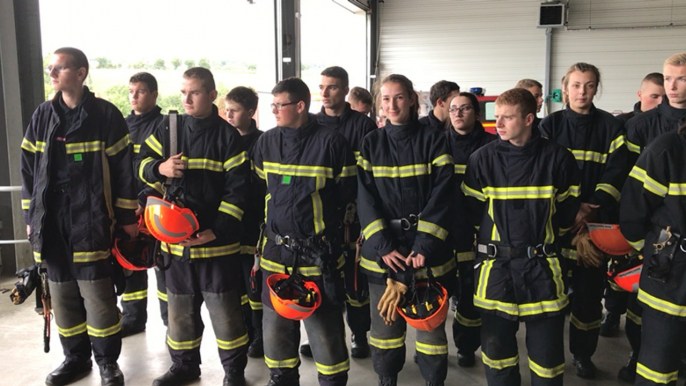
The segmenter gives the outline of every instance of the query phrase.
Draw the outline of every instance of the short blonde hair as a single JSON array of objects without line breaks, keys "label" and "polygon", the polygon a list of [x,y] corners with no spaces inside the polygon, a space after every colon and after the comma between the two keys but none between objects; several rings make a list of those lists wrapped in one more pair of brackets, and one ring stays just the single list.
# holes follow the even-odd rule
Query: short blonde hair
[{"label": "short blonde hair", "polygon": [[681,66],[686,66],[686,52],[682,53],[678,53],[671,56],[665,60],[664,65]]}]

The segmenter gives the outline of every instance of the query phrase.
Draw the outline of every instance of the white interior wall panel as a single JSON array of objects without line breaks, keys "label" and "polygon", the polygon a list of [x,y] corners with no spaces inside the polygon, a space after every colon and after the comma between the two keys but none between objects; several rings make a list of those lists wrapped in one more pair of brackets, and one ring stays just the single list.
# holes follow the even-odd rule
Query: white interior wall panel
[{"label": "white interior wall panel", "polygon": [[662,27],[686,24],[686,0],[569,0],[568,29],[574,29],[632,27]]},{"label": "white interior wall panel", "polygon": [[533,78],[543,82],[545,61],[545,29],[537,29],[539,1],[525,0],[497,1],[469,0],[388,0],[380,4],[380,77],[393,73],[403,74],[413,81],[417,91],[428,91],[433,83],[443,79],[457,82],[463,90],[473,87],[485,87],[488,94],[497,94],[513,87],[520,78]]}]

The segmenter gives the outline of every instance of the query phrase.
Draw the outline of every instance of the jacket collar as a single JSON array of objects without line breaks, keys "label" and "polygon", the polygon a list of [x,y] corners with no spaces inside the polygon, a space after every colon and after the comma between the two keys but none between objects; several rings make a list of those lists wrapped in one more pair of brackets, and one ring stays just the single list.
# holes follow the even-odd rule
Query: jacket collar
[{"label": "jacket collar", "polygon": [[383,129],[391,138],[404,139],[410,137],[414,135],[424,128],[419,122],[415,115],[409,123],[402,125],[395,125],[390,122],[388,119]]},{"label": "jacket collar", "polygon": [[322,105],[322,107],[319,114],[317,114],[317,120],[322,124],[329,126],[338,127],[341,123],[346,121],[352,110],[349,103],[345,102],[344,110],[340,116],[329,116],[325,113],[325,109]]},{"label": "jacket collar", "polygon": [[161,115],[161,109],[159,106],[155,106],[153,109],[137,116],[133,109],[127,118],[128,123],[136,125],[151,121],[157,118]]},{"label": "jacket collar", "polygon": [[532,136],[528,142],[523,146],[516,146],[512,144],[508,141],[501,140],[499,137],[497,140],[497,144],[496,148],[498,152],[507,153],[513,156],[529,156],[538,152],[541,144],[542,139],[539,132],[538,128],[532,128]]},{"label": "jacket collar", "polygon": [[593,106],[592,104],[589,114],[580,114],[572,110],[568,104],[564,112],[565,116],[571,121],[577,124],[586,124],[592,122],[595,118],[596,113],[597,115],[597,110],[594,104]]},{"label": "jacket collar", "polygon": [[211,114],[207,117],[199,119],[194,117],[190,115],[184,115],[185,125],[189,127],[193,131],[203,131],[215,127],[217,123],[217,120],[221,119],[218,114],[218,108],[213,103]]},{"label": "jacket collar", "polygon": [[660,114],[664,116],[671,121],[679,121],[686,116],[686,109],[680,109],[672,107],[669,103],[668,99],[665,97],[660,105],[657,107]]},{"label": "jacket collar", "polygon": [[310,135],[319,127],[318,124],[317,118],[314,114],[308,113],[308,121],[302,126],[294,129],[285,127],[277,126],[280,132],[285,138],[300,139],[305,138]]},{"label": "jacket collar", "polygon": [[475,140],[485,133],[485,130],[483,126],[480,121],[476,121],[474,129],[470,132],[464,135],[459,134],[453,129],[450,130],[449,133],[451,140],[461,142],[470,142]]}]

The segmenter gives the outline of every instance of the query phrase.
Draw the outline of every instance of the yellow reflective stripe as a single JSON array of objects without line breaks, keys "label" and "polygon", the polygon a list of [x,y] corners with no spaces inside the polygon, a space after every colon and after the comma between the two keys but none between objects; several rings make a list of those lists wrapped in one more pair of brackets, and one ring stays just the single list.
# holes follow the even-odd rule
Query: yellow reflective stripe
[{"label": "yellow reflective stripe", "polygon": [[165,293],[159,290],[157,290],[157,296],[159,300],[166,302],[168,302],[168,297],[167,293]]},{"label": "yellow reflective stripe", "polygon": [[238,338],[230,341],[220,340],[222,339],[216,339],[217,345],[219,349],[227,350],[231,350],[247,345],[249,341],[249,336],[246,334]]},{"label": "yellow reflective stripe", "polygon": [[496,241],[500,241],[500,236],[498,231],[497,228],[494,216],[494,208],[493,199],[489,197],[488,204],[488,212],[487,212],[493,223],[493,225],[491,235],[491,240]]},{"label": "yellow reflective stripe", "polygon": [[417,231],[429,234],[439,239],[444,241],[447,237],[448,233],[445,229],[436,224],[420,219],[417,226]]},{"label": "yellow reflective stripe", "polygon": [[668,384],[673,382],[677,382],[678,378],[678,370],[670,373],[662,373],[655,371],[651,369],[639,362],[637,363],[636,374],[650,381],[657,383],[664,384]]},{"label": "yellow reflective stripe", "polygon": [[357,175],[357,170],[356,166],[352,165],[353,166],[345,166],[343,167],[341,172],[336,178],[337,181],[341,178],[349,177],[353,177]]},{"label": "yellow reflective stripe", "polygon": [[475,198],[479,200],[480,201],[486,201],[486,196],[481,192],[474,189],[470,187],[464,182],[461,185],[461,189],[465,195],[467,195]]},{"label": "yellow reflective stripe", "polygon": [[255,171],[257,176],[262,179],[266,179],[266,176],[263,170],[256,166],[254,166],[254,171]]},{"label": "yellow reflective stripe", "polygon": [[680,317],[686,317],[686,307],[660,299],[654,296],[649,294],[639,287],[637,299],[652,308],[665,313],[668,314]]},{"label": "yellow reflective stripe", "polygon": [[21,144],[21,148],[27,151],[32,153],[36,153],[38,149],[37,148],[34,144],[25,138],[24,137]]},{"label": "yellow reflective stripe", "polygon": [[151,186],[152,187],[156,190],[160,192],[162,192],[162,186],[160,182],[158,182],[152,183],[146,180],[144,176],[144,170],[147,164],[151,162],[155,161],[155,159],[154,159],[150,157],[144,159],[141,163],[139,167],[138,173],[139,179],[147,185]]},{"label": "yellow reflective stripe", "polygon": [[96,337],[103,338],[113,335],[121,331],[121,324],[119,320],[115,325],[102,329],[98,329],[92,326],[88,325],[87,326],[88,335],[92,337]]},{"label": "yellow reflective stripe", "polygon": [[620,135],[612,141],[610,145],[608,150],[608,154],[611,154],[618,149],[623,145],[626,143],[624,135]]},{"label": "yellow reflective stripe", "polygon": [[163,157],[163,147],[153,134],[151,134],[145,141],[146,144],[156,153],[161,157]]},{"label": "yellow reflective stripe", "polygon": [[580,185],[571,185],[568,190],[562,193],[557,194],[556,199],[559,203],[571,196],[574,197],[579,197],[580,193]]},{"label": "yellow reflective stripe", "polygon": [[454,173],[457,174],[465,174],[466,170],[466,165],[464,164],[454,164]]},{"label": "yellow reflective stripe", "polygon": [[514,316],[529,316],[552,312],[557,312],[566,307],[569,301],[567,296],[562,297],[564,298],[524,304],[509,303],[485,298],[475,294],[473,300],[475,306],[483,309],[499,311]]},{"label": "yellow reflective stripe", "polygon": [[567,149],[571,151],[577,161],[590,161],[599,163],[604,164],[607,162],[608,155],[597,152],[591,151],[581,150]]},{"label": "yellow reflective stripe", "polygon": [[627,239],[627,241],[634,249],[639,251],[643,249],[645,244],[645,239],[644,239],[637,241],[632,241]]},{"label": "yellow reflective stripe", "polygon": [[363,156],[360,156],[357,161],[357,165],[360,167],[365,171],[370,172],[372,171],[372,166],[370,162],[362,157]]},{"label": "yellow reflective stripe", "polygon": [[613,186],[609,184],[603,183],[598,183],[596,187],[596,191],[600,190],[605,192],[611,195],[615,200],[619,202],[621,194],[619,190],[618,190]]},{"label": "yellow reflective stripe", "polygon": [[384,229],[386,229],[386,227],[385,223],[383,219],[378,219],[373,221],[363,229],[362,233],[366,239],[370,239],[374,234]]},{"label": "yellow reflective stripe", "polygon": [[250,300],[249,299],[249,303],[251,310],[256,311],[262,310],[263,309],[263,305],[262,302],[258,302]]},{"label": "yellow reflective stripe", "polygon": [[482,359],[483,363],[493,369],[500,370],[510,367],[517,366],[519,362],[519,356],[517,355],[513,357],[498,360],[490,359],[482,350]]},{"label": "yellow reflective stripe", "polygon": [[554,378],[563,374],[565,365],[564,363],[551,368],[547,368],[540,365],[535,362],[528,356],[529,362],[529,366],[531,370],[541,378]]},{"label": "yellow reflective stripe", "polygon": [[627,140],[626,139],[626,144],[629,151],[632,152],[639,154],[641,153],[641,149],[639,145],[633,143]]},{"label": "yellow reflective stripe", "polygon": [[[268,271],[276,273],[281,273],[292,272],[292,268],[275,262],[267,259],[263,256],[260,260],[260,267]],[[309,276],[309,277],[322,275],[321,268],[314,266],[305,266],[303,267],[298,267],[298,272],[305,276]],[[340,264],[340,257],[339,259],[339,266]]]},{"label": "yellow reflective stripe", "polygon": [[589,323],[584,323],[577,319],[573,312],[570,316],[570,323],[578,329],[581,330],[586,331],[590,331],[595,329],[599,329],[601,325],[601,321],[600,319],[593,321]]},{"label": "yellow reflective stripe", "polygon": [[241,306],[247,305],[249,302],[249,300],[247,294],[243,294],[241,297]]},{"label": "yellow reflective stripe", "polygon": [[331,365],[326,365],[319,363],[315,361],[316,369],[317,367],[318,372],[324,375],[334,375],[339,373],[348,371],[350,368],[350,362],[348,358],[346,360],[337,364]]},{"label": "yellow reflective stripe", "polygon": [[243,151],[237,155],[233,157],[232,157],[223,163],[223,169],[228,172],[229,171],[237,166],[238,166],[242,164],[248,160],[247,152]]},{"label": "yellow reflective stripe", "polygon": [[345,296],[347,297],[346,301],[350,306],[359,308],[364,306],[370,304],[370,299],[368,298],[365,300],[361,302],[357,300],[352,298],[348,295]]},{"label": "yellow reflective stripe", "polygon": [[323,203],[320,194],[320,190],[324,188],[326,183],[326,179],[318,176],[315,179],[315,191],[311,194],[311,198],[313,207],[313,218],[314,230],[315,234],[321,234],[325,230],[324,215]]},{"label": "yellow reflective stripe", "polygon": [[36,141],[35,145],[36,151],[37,152],[45,152],[46,144],[45,142],[41,141]]},{"label": "yellow reflective stripe", "polygon": [[546,244],[553,244],[555,240],[555,236],[553,226],[553,215],[556,213],[555,198],[551,197],[549,205],[550,209],[548,212],[547,220],[545,226],[545,237],[543,242]]},{"label": "yellow reflective stripe", "polygon": [[660,183],[654,179],[649,176],[645,170],[637,166],[634,166],[629,175],[631,177],[637,180],[643,184],[643,188],[661,197],[665,197],[668,192],[668,187]]},{"label": "yellow reflective stripe", "polygon": [[509,200],[514,199],[547,199],[554,196],[554,190],[553,186],[533,186],[511,187],[495,187],[487,186],[482,188],[482,190],[485,196],[495,199]]},{"label": "yellow reflective stripe", "polygon": [[454,315],[454,319],[461,325],[468,327],[480,327],[482,324],[481,318],[474,319],[470,319],[460,314],[457,310]]},{"label": "yellow reflective stripe", "polygon": [[686,183],[670,183],[669,186],[668,194],[676,196],[681,195],[686,195]]},{"label": "yellow reflective stripe", "polygon": [[110,256],[110,250],[104,251],[97,251],[75,252],[73,254],[73,262],[78,263],[92,262],[101,260],[106,259]]},{"label": "yellow reflective stripe", "polygon": [[288,359],[280,360],[271,359],[265,355],[264,357],[265,363],[268,368],[294,368],[299,365],[300,361],[298,357]]},{"label": "yellow reflective stripe", "polygon": [[435,166],[439,167],[451,164],[453,164],[453,160],[451,155],[447,154],[443,154],[436,158],[430,163]]},{"label": "yellow reflective stripe", "polygon": [[[209,258],[228,255],[235,254],[240,252],[240,242],[228,245],[211,247],[190,247],[190,258],[192,259]],[[184,247],[177,244],[168,244],[164,242],[161,242],[162,251],[170,251],[172,255],[179,256],[183,256]]]},{"label": "yellow reflective stripe", "polygon": [[626,317],[627,319],[632,321],[635,324],[640,326],[641,324],[642,326],[642,317],[632,312],[631,310],[627,309]]},{"label": "yellow reflective stripe", "polygon": [[362,158],[360,151],[353,151],[354,157],[355,155],[356,162],[359,162]]},{"label": "yellow reflective stripe", "polygon": [[625,290],[620,287],[612,280],[608,280],[608,282],[610,286],[613,291],[622,292],[626,292]]},{"label": "yellow reflective stripe", "polygon": [[486,295],[486,291],[488,284],[488,280],[494,261],[495,260],[484,260],[481,265],[481,269],[479,275],[479,279],[477,285],[477,289],[474,296],[479,296],[485,299]]},{"label": "yellow reflective stripe", "polygon": [[148,292],[146,288],[145,290],[134,292],[128,293],[124,293],[122,297],[123,302],[124,301],[130,301],[139,300],[147,298],[148,294]]},{"label": "yellow reflective stripe", "polygon": [[245,212],[242,209],[237,206],[227,202],[223,201],[221,201],[220,205],[218,210],[235,218],[241,221]]},{"label": "yellow reflective stripe", "polygon": [[40,263],[42,262],[41,253],[37,252],[34,251],[33,253],[34,261],[38,263]]},{"label": "yellow reflective stripe", "polygon": [[206,170],[216,172],[222,172],[223,170],[221,162],[209,159],[199,158],[192,158],[182,157],[183,160],[186,161],[187,168],[190,170]]},{"label": "yellow reflective stripe", "polygon": [[568,227],[566,228],[560,227],[558,233],[559,236],[562,236],[566,234],[571,228],[572,227]]},{"label": "yellow reflective stripe", "polygon": [[419,176],[431,174],[431,164],[412,164],[414,165],[394,166],[372,166],[372,172],[374,177],[385,178],[402,178]]},{"label": "yellow reflective stripe", "polygon": [[135,199],[131,199],[117,198],[114,205],[117,207],[124,209],[131,209],[136,210],[138,207],[138,201]]},{"label": "yellow reflective stripe", "polygon": [[556,295],[558,299],[560,299],[566,296],[565,288],[563,278],[563,274],[559,259],[555,258],[546,258],[552,273],[553,280],[555,284],[556,288]]},{"label": "yellow reflective stripe", "polygon": [[469,251],[467,252],[460,252],[456,253],[456,256],[458,263],[464,262],[471,261],[475,260],[475,255],[476,255],[474,251]]},{"label": "yellow reflective stripe", "polygon": [[241,245],[240,249],[240,253],[243,254],[254,255],[254,254],[256,250],[256,246]]},{"label": "yellow reflective stripe", "polygon": [[420,342],[416,340],[416,351],[423,354],[428,355],[448,355],[448,348],[447,344],[445,345],[434,345]]},{"label": "yellow reflective stripe", "polygon": [[30,208],[30,204],[31,200],[29,199],[23,199],[21,200],[22,210],[29,210]]},{"label": "yellow reflective stripe", "polygon": [[372,272],[381,273],[385,273],[387,270],[380,267],[376,261],[367,259],[365,257],[361,256],[360,261],[360,267]]},{"label": "yellow reflective stripe", "polygon": [[133,149],[135,154],[141,153],[140,152],[140,150],[142,145],[140,144],[133,144]]},{"label": "yellow reflective stripe", "polygon": [[83,323],[78,325],[74,327],[68,328],[62,328],[58,326],[57,325],[59,335],[63,336],[64,337],[70,337],[87,332],[87,326],[86,322]]},{"label": "yellow reflective stripe", "polygon": [[200,347],[202,339],[202,336],[194,340],[188,341],[176,341],[172,339],[168,334],[166,342],[171,349],[176,350],[189,350]]},{"label": "yellow reflective stripe", "polygon": [[66,150],[67,154],[85,153],[90,152],[94,152],[101,151],[103,147],[104,143],[97,141],[92,141],[88,142],[84,142],[66,143]]},{"label": "yellow reflective stripe", "polygon": [[401,337],[392,339],[382,339],[374,337],[370,333],[369,344],[379,349],[386,350],[395,349],[403,347],[405,340],[406,335],[404,332]]},{"label": "yellow reflective stripe", "polygon": [[271,162],[264,162],[263,169],[265,174],[269,173],[282,175],[302,177],[314,177],[333,178],[333,169],[329,167],[304,165],[283,164]]},{"label": "yellow reflective stripe", "polygon": [[[439,277],[444,275],[456,268],[457,264],[454,259],[449,259],[447,262],[439,266],[431,266],[432,273],[435,277]],[[428,279],[426,266],[415,271],[415,279]]]},{"label": "yellow reflective stripe", "polygon": [[121,151],[127,148],[127,146],[131,144],[130,136],[131,135],[127,134],[117,142],[111,146],[105,149],[105,153],[109,156],[113,156],[120,152]]}]

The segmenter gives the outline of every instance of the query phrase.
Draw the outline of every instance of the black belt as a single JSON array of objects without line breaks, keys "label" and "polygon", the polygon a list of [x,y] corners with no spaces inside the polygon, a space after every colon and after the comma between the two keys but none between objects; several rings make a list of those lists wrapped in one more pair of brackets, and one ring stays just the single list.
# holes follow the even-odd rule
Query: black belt
[{"label": "black belt", "polygon": [[484,256],[489,259],[493,259],[498,257],[507,258],[513,258],[525,256],[529,258],[535,258],[555,255],[555,246],[552,244],[543,244],[543,243],[533,246],[521,247],[517,248],[497,243],[489,242],[488,243],[478,242],[477,247],[477,253]]},{"label": "black belt", "polygon": [[405,218],[395,219],[390,219],[389,224],[390,230],[397,236],[402,236],[403,233],[417,228],[418,223],[419,219],[419,215],[411,214]]},{"label": "black belt", "polygon": [[306,248],[315,246],[320,248],[324,246],[328,247],[329,243],[325,235],[319,236],[315,236],[308,238],[303,239],[299,239],[293,238],[289,236],[283,236],[273,232],[269,229],[265,229],[264,233],[266,234],[267,239],[273,241],[277,245],[286,247],[290,249],[295,249],[304,247]]}]

